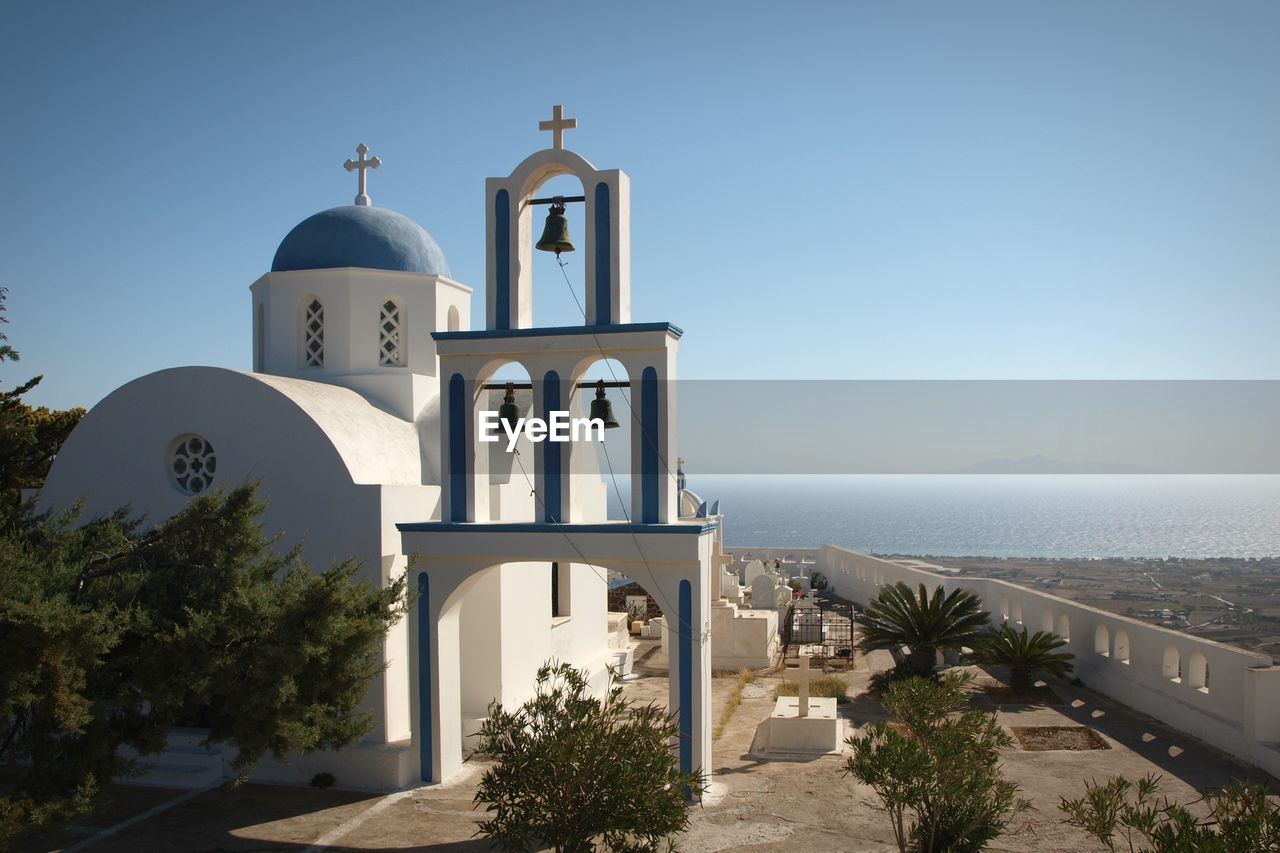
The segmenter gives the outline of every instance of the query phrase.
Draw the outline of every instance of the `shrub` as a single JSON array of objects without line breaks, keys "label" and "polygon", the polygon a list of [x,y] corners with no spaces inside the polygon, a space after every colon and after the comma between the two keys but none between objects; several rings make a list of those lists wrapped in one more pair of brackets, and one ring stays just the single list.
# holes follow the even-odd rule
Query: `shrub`
[{"label": "shrub", "polygon": [[1115,776],[1102,784],[1087,782],[1084,796],[1073,800],[1063,797],[1059,808],[1067,815],[1065,822],[1081,828],[1111,851],[1117,850],[1117,836],[1121,836],[1128,851],[1142,849],[1136,842],[1145,841],[1155,853],[1176,853],[1181,850],[1214,853],[1235,853],[1239,851],[1280,851],[1280,805],[1268,801],[1266,788],[1256,784],[1234,783],[1215,793],[1207,793],[1195,802],[1207,805],[1208,817],[1196,817],[1188,808],[1158,796],[1160,776],[1150,774],[1137,782]]},{"label": "shrub", "polygon": [[913,675],[925,676],[933,671],[938,650],[957,649],[964,645],[971,645],[988,622],[988,613],[981,610],[981,600],[971,591],[957,589],[948,594],[940,584],[931,596],[924,585],[920,583],[917,594],[903,581],[882,589],[857,618],[859,625],[858,648],[863,651],[887,649],[895,650],[907,645],[911,650],[906,665]]},{"label": "shrub", "polygon": [[584,673],[565,663],[548,663],[538,671],[536,695],[514,712],[494,702],[481,729],[479,750],[496,761],[483,775],[474,801],[486,804],[490,818],[480,823],[480,832],[505,850],[525,850],[548,846],[565,853],[594,850],[596,840],[613,850],[656,851],[663,840],[687,827],[686,793],[703,791],[701,773],[682,773],[669,747],[679,735],[673,718],[655,704],[641,706],[625,698],[615,674],[603,699],[591,695]]},{"label": "shrub", "polygon": [[958,712],[967,706],[970,677],[949,672],[939,680],[915,677],[890,684],[882,700],[887,710],[900,724],[900,730],[882,721],[869,726],[864,734],[846,739],[853,752],[842,772],[872,787],[888,812],[898,849],[931,853],[957,853],[980,850],[1004,832],[1016,816],[1031,805],[1017,796],[1018,786],[1003,777],[998,761],[998,750],[1011,744],[1011,737],[998,725],[994,714],[978,711]]},{"label": "shrub", "polygon": [[1066,641],[1054,633],[1038,631],[1029,636],[1025,626],[1018,632],[1007,624],[998,629],[980,636],[975,640],[975,659],[982,663],[1008,666],[1010,670],[1010,686],[1015,694],[1030,691],[1033,674],[1038,672],[1064,679],[1073,671],[1074,654],[1056,651],[1066,645]]}]

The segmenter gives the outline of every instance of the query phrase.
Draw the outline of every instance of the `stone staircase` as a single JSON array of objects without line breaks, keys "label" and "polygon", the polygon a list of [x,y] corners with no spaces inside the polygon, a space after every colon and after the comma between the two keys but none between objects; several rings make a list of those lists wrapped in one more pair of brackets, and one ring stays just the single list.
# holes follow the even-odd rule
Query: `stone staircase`
[{"label": "stone staircase", "polygon": [[226,764],[220,747],[205,748],[199,744],[207,735],[207,729],[175,728],[169,731],[168,747],[160,754],[139,757],[135,755],[141,774],[128,780],[129,784],[189,790],[211,786],[226,778]]}]

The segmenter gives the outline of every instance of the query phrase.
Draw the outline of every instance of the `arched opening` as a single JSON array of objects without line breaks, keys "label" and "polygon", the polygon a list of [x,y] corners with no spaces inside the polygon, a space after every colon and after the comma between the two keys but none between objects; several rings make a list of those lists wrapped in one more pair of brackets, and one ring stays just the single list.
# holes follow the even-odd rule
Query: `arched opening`
[{"label": "arched opening", "polygon": [[[586,324],[585,277],[585,204],[581,202],[565,203],[565,216],[575,250],[556,257],[554,253],[532,249],[533,305],[533,325],[539,327],[576,326]],[[553,176],[534,191],[536,198],[573,197],[586,195],[583,184],[576,175]],[[532,209],[531,234],[532,245],[536,245],[543,233],[550,205],[533,205]]]},{"label": "arched opening", "polygon": [[[536,474],[533,446],[523,434],[518,437],[513,451],[509,451],[510,438],[499,421],[496,429],[497,441],[479,445],[478,449],[487,448],[490,486],[489,502],[491,519],[497,521],[536,521],[543,517],[542,504],[545,500],[545,486],[542,493],[535,490]],[[519,361],[508,361],[489,366],[480,376],[489,375],[482,381],[476,408],[483,418],[485,412],[500,413],[506,394],[506,383],[513,383],[512,393],[521,417],[544,416],[533,411],[532,381],[528,370]]]},{"label": "arched opening", "polygon": [[1064,640],[1069,642],[1071,638],[1070,625],[1069,617],[1065,614],[1060,614],[1057,621],[1057,634]]},{"label": "arched opening", "polygon": [[[584,518],[606,518],[610,520],[633,520],[632,493],[632,456],[631,443],[637,431],[632,428],[636,420],[631,408],[639,405],[630,385],[631,378],[621,362],[608,358],[598,358],[578,366],[573,400],[568,407],[574,417],[589,418],[599,393],[598,382],[605,382],[604,395],[617,427],[605,429],[603,441],[597,441],[592,434],[591,448],[585,448],[579,443],[574,444],[571,459],[571,471],[575,478],[575,488],[583,490],[578,495]],[[687,507],[681,495],[678,506],[682,515]]]},{"label": "arched opening", "polygon": [[1015,599],[1012,603],[1011,615],[1014,622],[1019,625],[1023,625],[1023,617],[1022,604],[1020,600]]},{"label": "arched opening", "polygon": [[1098,625],[1095,630],[1094,647],[1095,653],[1105,656],[1109,656],[1110,652],[1110,642],[1109,631],[1105,625]]},{"label": "arched opening", "polygon": [[1128,635],[1125,630],[1121,629],[1116,632],[1114,647],[1114,659],[1119,662],[1124,664],[1128,664],[1130,660],[1130,644]]},{"label": "arched opening", "polygon": [[1009,621],[1010,612],[1008,595],[1001,595],[999,601],[1000,613],[1002,620],[1006,622]]},{"label": "arched opening", "polygon": [[1182,674],[1180,657],[1180,653],[1176,647],[1170,645],[1164,650],[1162,666],[1162,676],[1176,682],[1181,682]]},{"label": "arched opening", "polygon": [[479,573],[474,581],[456,593],[460,649],[466,650],[468,664],[458,668],[461,698],[461,718],[464,755],[468,755],[475,749],[481,724],[487,718],[489,703],[502,695],[502,647],[501,634],[493,629],[493,614],[499,612],[502,602],[502,575],[500,566],[493,566]]},{"label": "arched opening", "polygon": [[1186,681],[1189,686],[1207,693],[1208,689],[1208,669],[1206,656],[1198,651],[1191,655],[1188,663],[1186,675]]},{"label": "arched opening", "polygon": [[451,332],[460,330],[460,316],[458,308],[454,305],[449,305],[446,318],[446,330]]},{"label": "arched opening", "polygon": [[378,364],[382,367],[402,367],[407,364],[408,326],[407,309],[403,300],[398,297],[385,297],[380,303],[378,311]]},{"label": "arched opening", "polygon": [[1053,632],[1055,627],[1053,615],[1051,609],[1045,606],[1042,611],[1042,626],[1041,630],[1047,632]]},{"label": "arched opening", "polygon": [[263,302],[257,302],[254,318],[254,340],[255,344],[254,355],[254,371],[263,372],[265,363],[265,329],[264,306]]},{"label": "arched opening", "polygon": [[[677,645],[671,631],[670,619],[664,607],[666,603],[633,579],[610,572],[608,583],[609,648],[611,654],[625,656],[629,651],[633,673],[641,677],[666,676],[669,670],[669,654]],[[582,567],[590,570],[604,572],[596,567]]]}]

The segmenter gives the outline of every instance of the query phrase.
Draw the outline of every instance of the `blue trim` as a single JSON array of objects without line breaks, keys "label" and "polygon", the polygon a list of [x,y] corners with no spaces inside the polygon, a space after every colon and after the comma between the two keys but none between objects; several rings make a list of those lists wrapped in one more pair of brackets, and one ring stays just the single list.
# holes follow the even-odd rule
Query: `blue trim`
[{"label": "blue trim", "polygon": [[693,654],[692,631],[693,616],[691,582],[683,579],[679,584],[678,603],[679,612],[678,627],[679,687],[679,757],[681,770],[685,773],[693,773],[692,740],[693,717],[692,700],[692,658]]},{"label": "blue trim", "polygon": [[646,367],[642,373],[640,399],[642,432],[641,463],[641,521],[645,523],[658,523],[660,519],[660,478],[658,462],[659,417],[657,372],[653,367]]},{"label": "blue trim", "polygon": [[611,303],[611,246],[610,199],[609,185],[604,182],[599,182],[595,190],[595,323],[602,325],[610,324],[612,320]]},{"label": "blue trim", "polygon": [[418,599],[416,603],[418,626],[418,691],[419,713],[420,771],[421,781],[431,782],[433,760],[433,740],[431,695],[431,639],[429,581],[427,572],[420,572],[417,578]]},{"label": "blue trim", "polygon": [[487,535],[497,533],[532,533],[555,532],[591,534],[600,533],[635,534],[704,534],[715,530],[719,525],[718,520],[700,524],[685,523],[650,524],[618,522],[614,523],[573,523],[505,522],[489,523],[428,521],[396,523],[397,530],[406,533],[446,533],[473,532]]},{"label": "blue trim", "polygon": [[505,330],[511,326],[510,315],[510,238],[510,203],[508,190],[499,190],[494,197],[494,209],[495,227],[494,231],[495,273],[495,330]]},{"label": "blue trim", "polygon": [[467,522],[468,473],[467,468],[467,438],[466,423],[470,408],[467,404],[464,378],[460,373],[454,373],[449,380],[449,434],[450,488],[450,505],[448,509],[448,518],[454,522]]},{"label": "blue trim", "polygon": [[[561,521],[561,467],[562,442],[545,441],[542,454],[544,467],[543,476],[544,485],[543,520],[549,523],[557,523]],[[542,410],[547,413],[560,410],[560,381],[557,371],[551,370],[546,373],[543,380],[543,393]]]},{"label": "blue trim", "polygon": [[665,332],[678,339],[684,334],[682,329],[669,322],[617,324],[589,326],[548,327],[520,329],[504,329],[432,332],[432,336],[435,341],[474,340],[505,338],[538,337],[564,335],[591,335],[645,332]]}]

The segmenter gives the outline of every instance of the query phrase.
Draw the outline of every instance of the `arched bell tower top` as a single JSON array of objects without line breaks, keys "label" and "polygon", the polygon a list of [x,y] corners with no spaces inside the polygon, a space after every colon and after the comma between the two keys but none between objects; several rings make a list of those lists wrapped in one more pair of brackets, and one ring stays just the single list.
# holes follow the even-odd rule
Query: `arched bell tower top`
[{"label": "arched bell tower top", "polygon": [[[534,153],[518,165],[508,177],[486,179],[487,267],[487,329],[492,330],[520,329],[533,327],[532,300],[533,205],[528,204],[543,184],[559,175],[574,175],[582,182],[585,207],[584,253],[586,326],[630,323],[629,177],[620,170],[600,171],[580,155],[558,146]],[[559,114],[543,128],[556,130],[556,141],[560,142]]]}]

